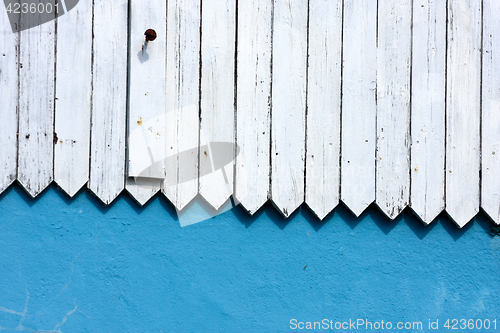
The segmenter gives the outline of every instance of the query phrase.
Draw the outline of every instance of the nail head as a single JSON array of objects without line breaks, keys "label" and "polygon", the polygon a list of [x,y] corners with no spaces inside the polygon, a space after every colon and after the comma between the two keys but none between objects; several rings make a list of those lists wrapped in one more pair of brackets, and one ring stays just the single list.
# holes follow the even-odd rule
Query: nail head
[{"label": "nail head", "polygon": [[154,41],[156,39],[157,35],[156,31],[152,29],[147,29],[145,33],[146,39],[146,41]]}]

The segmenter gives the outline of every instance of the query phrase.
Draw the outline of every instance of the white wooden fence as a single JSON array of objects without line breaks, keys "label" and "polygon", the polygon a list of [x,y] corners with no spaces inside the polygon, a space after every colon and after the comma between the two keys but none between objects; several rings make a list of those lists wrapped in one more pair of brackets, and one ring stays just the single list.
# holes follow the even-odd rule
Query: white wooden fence
[{"label": "white wooden fence", "polygon": [[[34,198],[54,180],[71,197],[85,185],[107,205],[125,189],[142,205],[160,190],[180,210],[199,194],[217,209],[232,196],[252,215],[269,199],[286,218],[304,202],[322,219],[342,201],[358,217],[373,201],[392,220],[408,205],[427,225],[444,210],[461,228],[482,209],[497,225],[500,219],[500,0],[202,0],[81,0],[75,8],[54,21],[13,34],[6,11],[0,9],[0,193],[17,180]],[[157,39],[147,43],[143,33],[150,28],[157,32]]]}]

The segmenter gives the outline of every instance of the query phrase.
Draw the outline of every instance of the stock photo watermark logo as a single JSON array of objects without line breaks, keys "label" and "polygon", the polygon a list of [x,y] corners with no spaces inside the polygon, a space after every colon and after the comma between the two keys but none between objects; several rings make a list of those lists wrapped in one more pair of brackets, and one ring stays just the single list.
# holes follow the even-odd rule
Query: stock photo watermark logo
[{"label": "stock photo watermark logo", "polygon": [[[171,126],[178,123],[177,113],[170,110],[165,114],[153,116],[149,119],[139,119],[130,123],[136,127],[129,127],[127,181],[131,181],[147,193],[156,193],[160,187],[169,198],[176,198],[179,193],[197,193],[201,182],[209,185],[205,186],[219,195],[215,209],[199,195],[188,203],[182,199],[176,202],[177,217],[182,227],[204,221],[221,214],[239,204],[234,198],[233,193],[234,162],[240,151],[240,147],[227,138],[220,140],[204,139],[217,137],[216,133],[207,133],[207,129],[199,131],[199,136],[183,137],[183,141],[176,141],[171,135],[177,130]],[[74,9],[80,0],[4,0],[4,5],[13,33],[24,31],[52,21]],[[137,50],[140,63],[146,63],[150,57],[147,51],[148,43],[156,39],[147,34],[149,29],[146,33],[146,42],[141,50]],[[181,113],[198,114],[198,104],[190,100],[177,111]],[[239,176],[239,181],[246,183],[246,177]],[[222,198],[230,198],[221,206]],[[199,14],[194,12],[187,14],[195,17]]]},{"label": "stock photo watermark logo", "polygon": [[[233,176],[234,172],[233,163],[240,152],[240,147],[232,142],[208,141],[204,139],[211,136],[200,129],[200,141],[196,138],[190,142],[184,142],[175,147],[168,144],[172,139],[167,138],[168,133],[173,133],[174,129],[168,127],[175,122],[175,112],[169,112],[147,120],[142,118],[133,124],[128,140],[129,145],[128,154],[128,176],[135,181],[135,185],[151,190],[161,184],[164,192],[171,194],[188,189],[198,188],[198,182],[203,179],[213,186],[213,190],[222,192],[231,197],[226,203],[217,209],[213,208],[199,196],[181,210],[176,208],[177,215],[179,222],[182,227],[202,222],[223,213],[239,204],[233,197]],[[159,133],[167,133],[165,136]],[[245,180],[247,177],[239,177]]]},{"label": "stock photo watermark logo", "polygon": [[51,21],[73,9],[78,4],[79,0],[4,0],[4,4],[10,23],[13,33],[23,31],[43,24]]}]

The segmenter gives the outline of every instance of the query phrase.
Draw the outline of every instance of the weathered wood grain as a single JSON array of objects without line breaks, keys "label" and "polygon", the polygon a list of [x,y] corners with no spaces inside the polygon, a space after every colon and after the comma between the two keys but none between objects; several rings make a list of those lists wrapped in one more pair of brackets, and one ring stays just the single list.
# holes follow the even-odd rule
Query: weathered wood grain
[{"label": "weathered wood grain", "polygon": [[0,10],[0,91],[2,96],[0,99],[0,141],[1,145],[0,154],[0,193],[6,189],[15,181],[17,173],[17,140],[18,119],[19,77],[18,73],[19,59],[19,33],[13,33],[8,18],[6,11]]},{"label": "weathered wood grain", "polygon": [[271,72],[272,8],[272,2],[268,0],[258,0],[254,1],[238,1],[237,90],[237,141],[240,151],[235,160],[235,199],[251,214],[255,213],[269,198],[270,181],[269,175],[270,161],[270,122]]},{"label": "weathered wood grain", "polygon": [[445,77],[446,55],[446,2],[435,0],[414,0],[413,9],[412,89],[411,94],[412,107],[411,118],[411,195],[410,199],[411,207],[424,223],[429,224],[444,209],[445,121]]},{"label": "weathered wood grain", "polygon": [[[201,140],[208,144],[208,150],[200,153],[200,169],[207,169],[212,168],[213,172],[206,175],[200,175],[199,186],[200,195],[215,209],[219,209],[229,198],[233,192],[233,172],[234,148],[227,151],[219,151],[213,148],[211,142],[221,142],[234,143],[235,139],[234,130],[235,125],[234,120],[234,76],[236,0],[203,0],[202,5],[202,31],[201,54],[202,58],[201,85]],[[229,156],[230,164],[217,171],[215,167],[214,160],[222,157],[218,155]]]},{"label": "weathered wood grain", "polygon": [[20,82],[19,105],[19,139],[18,162],[18,181],[31,196],[35,197],[45,189],[53,180],[54,128],[54,104],[56,29],[55,20],[20,32],[20,54],[19,63]]},{"label": "weathered wood grain", "polygon": [[307,0],[274,0],[272,88],[272,142],[271,157],[272,173],[271,188],[272,202],[286,218],[290,216],[304,201],[305,134],[306,102],[307,26],[308,6]]},{"label": "weathered wood grain", "polygon": [[91,191],[106,204],[110,204],[121,192],[124,188],[125,178],[125,143],[127,87],[127,58],[128,0],[120,0],[112,2],[103,0],[95,0],[94,5],[93,79],[91,141],[91,168],[88,186]]},{"label": "weathered wood grain", "polygon": [[496,0],[483,0],[483,42],[482,65],[482,167],[481,207],[496,224],[500,224],[500,14],[500,2]]},{"label": "weathered wood grain", "polygon": [[54,155],[54,180],[71,198],[88,182],[89,175],[90,132],[92,80],[91,64],[92,58],[92,2],[84,1],[64,15],[58,18],[57,46],[56,85]]},{"label": "weathered wood grain", "polygon": [[317,217],[322,219],[338,205],[340,194],[339,190],[340,184],[340,124],[341,102],[341,65],[342,43],[342,0],[325,1],[321,0],[311,0],[309,4],[309,44],[307,118],[306,190],[305,201]]},{"label": "weathered wood grain", "polygon": [[[128,123],[128,177],[138,177],[135,179],[127,178],[126,189],[139,204],[143,205],[158,191],[165,176],[166,148],[166,98],[166,26],[167,2],[160,0],[131,0],[130,35],[130,61],[129,84],[130,89]],[[145,32],[149,29],[156,31],[156,38],[152,41],[146,41]]]},{"label": "weathered wood grain", "polygon": [[376,128],[376,56],[377,0],[354,0],[352,1],[344,1],[343,48],[342,107],[341,164],[341,199],[348,208],[358,217],[375,199],[375,162]]},{"label": "weathered wood grain", "polygon": [[462,227],[472,219],[479,211],[480,136],[481,36],[481,0],[453,0],[448,2],[448,41],[447,64],[447,103],[446,168],[446,211],[458,226]]},{"label": "weathered wood grain", "polygon": [[[179,211],[186,207],[198,193],[217,210],[232,196],[252,215],[270,198],[286,218],[305,201],[318,218],[324,218],[341,200],[358,217],[374,200],[385,214],[394,219],[408,204],[426,225],[444,210],[461,228],[482,208],[496,224],[500,223],[500,60],[500,3],[492,0],[305,0],[207,1],[195,0],[129,0],[109,4],[101,0],[81,3],[57,20],[13,34],[5,11],[0,16],[0,193],[16,179],[34,198],[54,180],[72,197],[85,183],[107,205],[125,188],[141,206],[161,190]],[[144,31],[150,28],[157,30],[157,40],[145,43]]]},{"label": "weathered wood grain", "polygon": [[412,0],[379,0],[378,5],[378,36],[377,59],[377,147],[376,170],[376,203],[389,218],[394,219],[409,204],[410,184],[410,84],[411,62],[411,22]]},{"label": "weathered wood grain", "polygon": [[167,145],[166,179],[163,184],[162,191],[178,210],[182,210],[198,193],[198,172],[199,114],[200,26],[200,0],[172,0],[168,2],[167,19],[167,36],[166,95],[167,115],[166,119],[167,135],[166,141]]}]

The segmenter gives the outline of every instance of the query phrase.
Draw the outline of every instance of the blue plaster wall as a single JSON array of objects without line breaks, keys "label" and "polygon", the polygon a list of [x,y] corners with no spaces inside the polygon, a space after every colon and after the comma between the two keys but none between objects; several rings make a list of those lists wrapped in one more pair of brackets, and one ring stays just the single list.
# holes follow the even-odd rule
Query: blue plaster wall
[{"label": "blue plaster wall", "polygon": [[497,319],[497,333],[500,329],[500,237],[490,235],[492,224],[481,214],[463,229],[459,229],[443,214],[430,227],[424,227],[408,210],[392,223],[373,207],[357,219],[343,207],[339,207],[325,222],[318,222],[305,207],[286,221],[269,205],[250,218],[238,207],[210,220],[183,228],[179,226],[174,209],[159,195],[142,209],[125,194],[107,208],[85,190],[72,200],[53,186],[33,201],[16,185],[0,196],[0,327],[30,331],[95,332],[292,332],[290,320],[319,321],[325,318],[335,321],[363,318],[374,321],[422,321],[426,333],[429,319],[438,320],[441,326],[447,318]]}]

